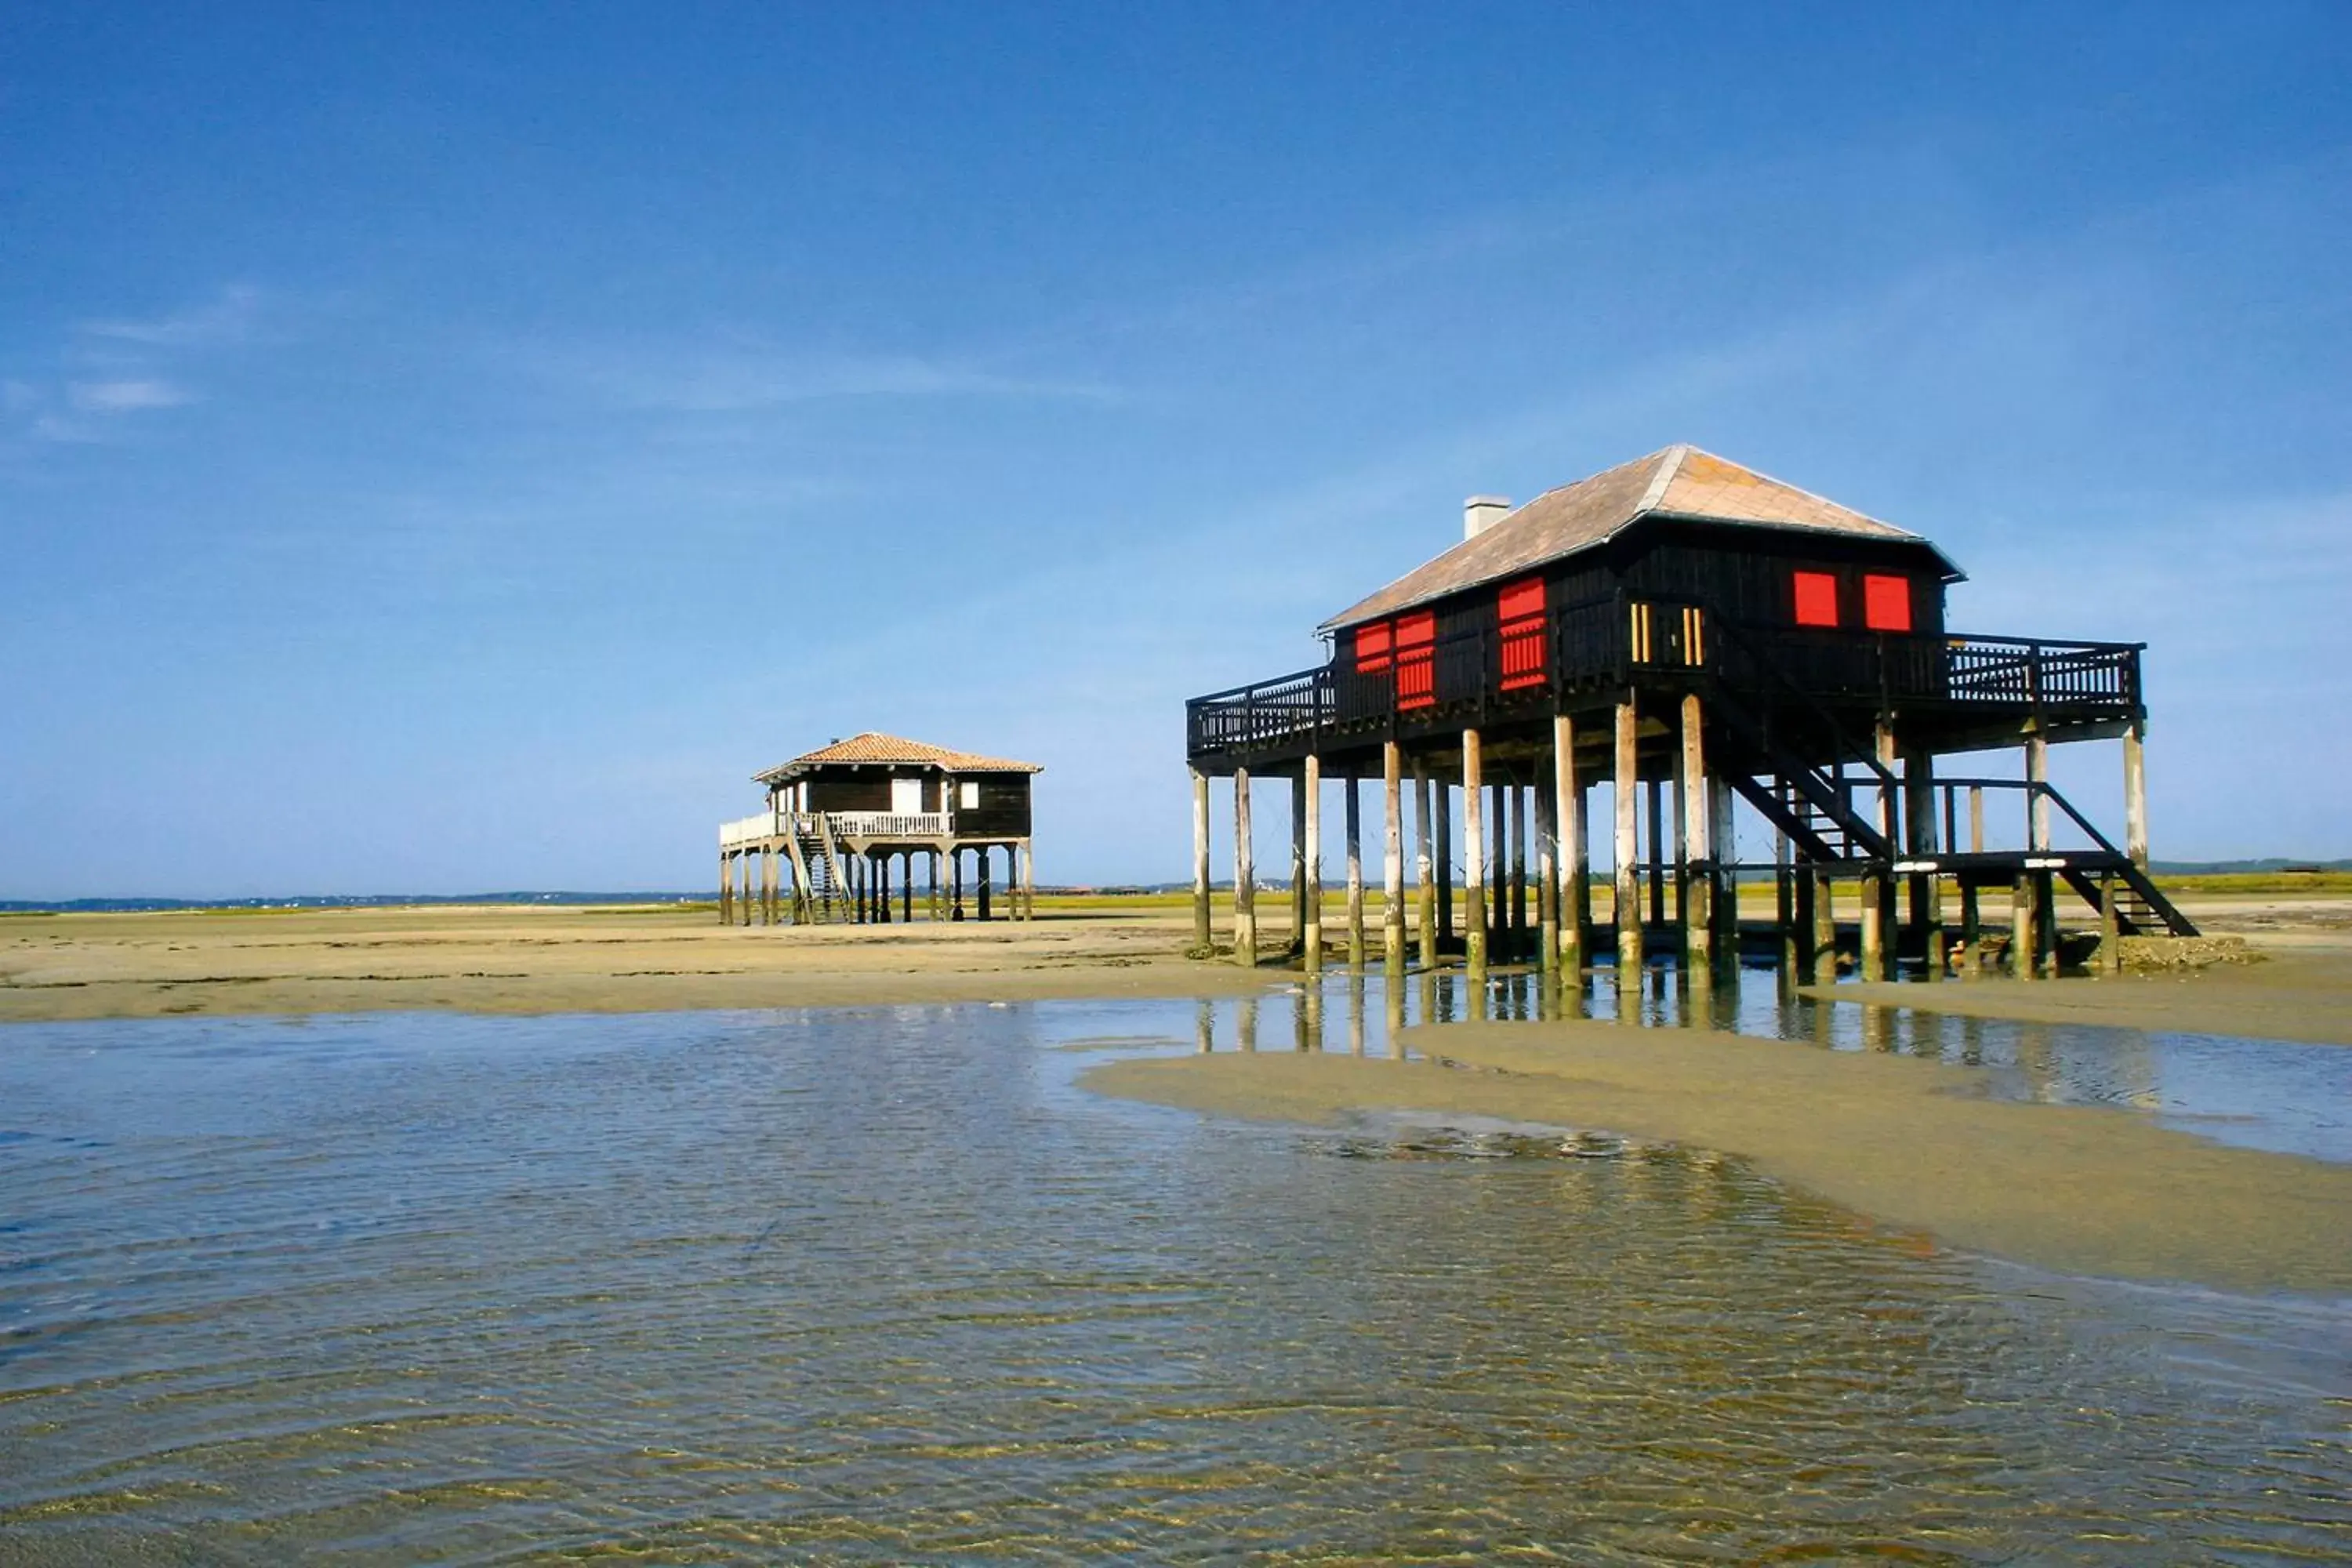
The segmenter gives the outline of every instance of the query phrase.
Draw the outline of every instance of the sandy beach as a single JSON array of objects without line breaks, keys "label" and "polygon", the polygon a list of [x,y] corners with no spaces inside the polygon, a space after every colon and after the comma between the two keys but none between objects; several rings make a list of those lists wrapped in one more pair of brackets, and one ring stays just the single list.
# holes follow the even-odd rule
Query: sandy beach
[{"label": "sandy beach", "polygon": [[[1233,994],[1280,981],[1285,900],[1261,896],[1263,971],[1184,957],[1192,937],[1189,901],[1180,898],[1046,898],[1034,922],[727,927],[706,908],[470,906],[7,916],[0,919],[0,1021],[172,1016],[442,1009],[499,1014],[646,1011],[1049,998]],[[2245,936],[2263,961],[2180,974],[1836,987],[1838,1000],[2037,1021],[2111,1025],[2352,1045],[2352,895],[2189,897],[2184,906],[2209,933]]]},{"label": "sandy beach", "polygon": [[505,1014],[659,1011],[1096,996],[1224,994],[1265,983],[1234,965],[1188,961],[1190,910],[1164,901],[1130,910],[1043,907],[1035,922],[725,927],[708,909],[454,906],[343,910],[19,916],[0,920],[0,1021],[232,1014],[285,1014],[426,1009]]}]

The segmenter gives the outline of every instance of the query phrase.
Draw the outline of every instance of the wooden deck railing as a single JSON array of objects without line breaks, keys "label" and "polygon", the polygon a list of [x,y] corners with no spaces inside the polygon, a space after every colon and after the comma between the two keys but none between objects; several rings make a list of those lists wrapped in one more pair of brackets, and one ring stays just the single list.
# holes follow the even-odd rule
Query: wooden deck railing
[{"label": "wooden deck railing", "polygon": [[719,828],[719,847],[723,848],[789,834],[814,835],[819,832],[819,816],[826,818],[835,837],[898,838],[926,839],[948,837],[950,832],[950,818],[946,813],[837,812],[821,814],[773,811],[722,824]]},{"label": "wooden deck railing", "polygon": [[1505,689],[1499,634],[1492,627],[1455,634],[1411,655],[1426,666],[1402,681],[1395,668],[1360,672],[1345,650],[1331,664],[1195,699],[1187,704],[1187,750],[1195,756],[1284,745],[1311,732],[1339,740],[1421,721],[1520,710],[1572,691],[1626,682],[1641,668],[1694,669],[1741,690],[1782,684],[1821,701],[1986,703],[2058,710],[2073,707],[2132,710],[2139,706],[2139,645],[1955,635],[1937,637],[1772,626],[1717,627],[1704,607],[1670,600],[1607,600],[1561,607],[1547,617],[1544,679],[1534,686]]}]

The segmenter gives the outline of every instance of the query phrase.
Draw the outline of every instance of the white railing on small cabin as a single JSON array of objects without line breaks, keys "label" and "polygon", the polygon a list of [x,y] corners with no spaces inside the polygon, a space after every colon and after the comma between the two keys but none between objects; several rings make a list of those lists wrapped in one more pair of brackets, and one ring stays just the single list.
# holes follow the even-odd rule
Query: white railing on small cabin
[{"label": "white railing on small cabin", "polygon": [[950,820],[946,813],[836,812],[819,814],[774,811],[719,825],[719,845],[722,849],[788,834],[816,834],[820,816],[824,817],[835,837],[887,838],[938,838],[949,836]]}]

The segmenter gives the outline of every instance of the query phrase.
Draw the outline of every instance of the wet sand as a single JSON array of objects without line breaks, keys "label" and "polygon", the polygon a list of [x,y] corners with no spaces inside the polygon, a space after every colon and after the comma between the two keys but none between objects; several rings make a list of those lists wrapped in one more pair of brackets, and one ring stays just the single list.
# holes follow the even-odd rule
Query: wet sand
[{"label": "wet sand", "polygon": [[111,1017],[444,1009],[494,1014],[654,1011],[1083,997],[1223,994],[1253,989],[1276,976],[1181,957],[1192,933],[1189,910],[1164,903],[1133,908],[1043,909],[1035,922],[726,928],[707,910],[474,907],[0,917],[0,1022]]},{"label": "wet sand", "polygon": [[2352,897],[2291,897],[2243,895],[2225,898],[2183,896],[2179,905],[2207,935],[2244,937],[2260,962],[2245,964],[2221,964],[2191,973],[2131,974],[2114,979],[2072,976],[2054,982],[1998,978],[1932,984],[1843,984],[1834,988],[1808,988],[1807,994],[1853,1003],[1875,1003],[1949,1014],[2047,1023],[2115,1026],[2352,1046]]},{"label": "wet sand", "polygon": [[1084,1081],[1097,1091],[1225,1115],[1323,1123],[1362,1110],[1400,1110],[1510,1119],[1699,1146],[1727,1153],[1883,1225],[1932,1241],[2062,1271],[2259,1290],[2352,1291],[2352,1168],[2213,1143],[2117,1110],[2000,1102],[1985,1098],[1980,1071],[1914,1058],[1844,1052],[1725,1034],[1592,1023],[1441,1025],[1407,1031],[1405,1043],[1435,1062],[1370,1059],[1319,1053],[1265,1052],[1123,1060],[1095,1069]]}]

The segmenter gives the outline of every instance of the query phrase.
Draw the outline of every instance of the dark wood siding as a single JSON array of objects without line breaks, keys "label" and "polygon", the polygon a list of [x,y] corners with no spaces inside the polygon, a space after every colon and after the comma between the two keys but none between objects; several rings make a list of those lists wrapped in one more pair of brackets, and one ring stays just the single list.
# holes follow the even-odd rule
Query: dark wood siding
[{"label": "dark wood siding", "polygon": [[887,812],[891,806],[891,789],[887,773],[878,768],[861,771],[826,771],[810,775],[810,810],[827,812]]},{"label": "dark wood siding", "polygon": [[1025,773],[959,775],[958,783],[973,782],[979,785],[979,805],[975,807],[954,805],[950,830],[960,837],[1024,837],[1031,834],[1031,775]]}]

